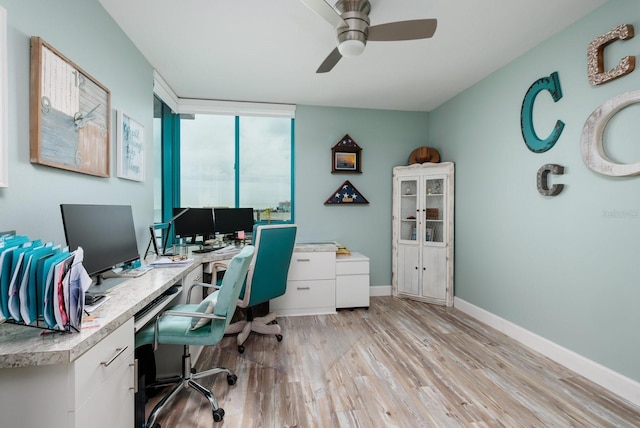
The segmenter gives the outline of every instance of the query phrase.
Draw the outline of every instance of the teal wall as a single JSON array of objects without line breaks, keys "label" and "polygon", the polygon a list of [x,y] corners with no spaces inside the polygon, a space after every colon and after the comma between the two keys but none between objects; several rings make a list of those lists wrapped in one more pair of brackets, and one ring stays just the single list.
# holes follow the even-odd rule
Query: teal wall
[{"label": "teal wall", "polygon": [[[370,258],[370,269],[371,285],[391,285],[391,230],[392,168],[397,165],[406,165],[411,150],[428,143],[428,113],[356,109],[298,106],[296,111],[295,150],[295,220],[299,227],[298,241],[336,240],[352,251],[360,252]],[[362,149],[362,174],[331,174],[331,148],[348,133]],[[347,179],[369,201],[369,205],[324,205],[324,203]]]},{"label": "teal wall", "polygon": [[[456,161],[456,197],[455,296],[460,298],[635,380],[640,382],[640,343],[637,339],[640,321],[640,177],[619,178],[602,176],[588,169],[581,158],[580,139],[584,122],[593,111],[611,97],[640,88],[640,69],[615,81],[596,87],[589,85],[586,74],[586,51],[590,41],[622,24],[632,24],[640,30],[640,9],[636,0],[615,0],[605,5],[434,111],[430,113],[430,141],[441,146],[444,157]],[[538,96],[534,109],[535,128],[542,138],[548,136],[557,118],[567,124],[556,146],[546,153],[536,154],[526,148],[520,131],[520,108],[526,91],[534,81],[558,71],[564,97],[554,104],[546,91]],[[610,121],[605,134],[607,153],[618,162],[631,163],[640,161],[640,104],[624,110]],[[543,197],[536,190],[536,171],[547,162],[565,166],[565,175],[551,177],[552,182],[565,184],[564,190],[557,197]],[[640,35],[632,39],[612,44],[605,51],[607,68],[612,67],[625,55],[637,55],[640,50]]]},{"label": "teal wall", "polygon": [[[151,147],[153,108],[153,69],[97,1],[73,0],[39,1],[35,0],[0,0],[0,4],[7,10],[8,66],[9,188],[0,188],[0,230],[14,229],[29,236],[65,243],[59,203],[132,204],[140,249],[144,251],[148,238],[148,225],[153,222],[153,160]],[[111,178],[102,178],[29,163],[29,100],[30,36],[39,36],[111,90],[112,113]],[[145,126],[147,143],[145,181],[137,182],[116,178],[115,148],[116,110],[122,110]]]},{"label": "teal wall", "polygon": [[[625,22],[640,28],[640,11],[635,0],[615,0],[607,4],[431,113],[386,111],[299,106],[296,113],[295,198],[300,240],[336,240],[371,257],[371,285],[391,284],[391,167],[406,163],[410,151],[423,144],[438,148],[443,159],[456,162],[456,226],[455,296],[495,314],[635,380],[640,381],[640,343],[636,340],[640,319],[640,262],[640,177],[622,178],[603,177],[589,170],[582,161],[579,146],[581,129],[588,115],[611,96],[640,88],[640,71],[599,87],[590,87],[586,77],[586,51],[589,41]],[[12,229],[45,239],[64,241],[58,205],[62,203],[89,203],[132,204],[141,248],[146,245],[146,226],[153,221],[152,108],[152,68],[95,0],[0,0],[8,12],[9,106],[9,188],[0,188],[0,230]],[[112,90],[113,128],[116,109],[121,109],[145,125],[147,145],[145,182],[141,183],[115,178],[116,164],[111,165],[112,178],[99,178],[29,163],[29,36],[39,35]],[[537,132],[544,137],[558,118],[567,124],[557,146],[545,154],[534,154],[525,147],[520,132],[520,107],[526,91],[535,80],[558,70],[565,97],[555,104],[544,93],[538,96],[533,114]],[[606,132],[607,151],[619,161],[634,162],[640,160],[638,106],[631,106],[613,119]],[[363,174],[331,174],[330,148],[347,132],[362,148]],[[565,175],[551,179],[566,186],[558,197],[542,197],[536,190],[536,172],[544,163],[557,163],[566,167]],[[324,202],[343,181],[350,180],[371,203],[367,206],[324,206]],[[615,64],[621,56],[640,53],[640,37],[607,47],[607,65]],[[115,145],[110,150],[115,160]]]}]

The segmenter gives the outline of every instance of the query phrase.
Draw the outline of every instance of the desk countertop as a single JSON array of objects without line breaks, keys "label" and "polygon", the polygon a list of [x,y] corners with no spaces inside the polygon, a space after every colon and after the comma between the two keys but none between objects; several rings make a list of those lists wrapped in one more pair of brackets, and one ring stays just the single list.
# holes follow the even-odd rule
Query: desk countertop
[{"label": "desk countertop", "polygon": [[0,368],[33,366],[57,364],[68,364],[76,359],[131,318],[142,308],[197,267],[199,263],[195,262],[185,266],[153,269],[139,277],[128,280],[110,290],[110,300],[92,313],[95,318],[95,322],[87,322],[87,315],[83,319],[83,326],[79,333],[50,332],[42,329],[7,323],[0,325]]},{"label": "desk countertop", "polygon": [[[155,268],[137,278],[132,278],[110,290],[111,299],[91,314],[96,318],[93,322],[87,322],[86,315],[83,321],[83,327],[79,333],[61,333],[25,326],[6,323],[0,325],[0,368],[21,367],[60,364],[68,364],[76,359],[131,318],[146,305],[201,264],[230,259],[235,253],[220,254],[212,253],[191,254],[195,261],[188,266]],[[337,248],[334,242],[296,244],[295,252],[321,252],[326,251],[335,252]]]}]

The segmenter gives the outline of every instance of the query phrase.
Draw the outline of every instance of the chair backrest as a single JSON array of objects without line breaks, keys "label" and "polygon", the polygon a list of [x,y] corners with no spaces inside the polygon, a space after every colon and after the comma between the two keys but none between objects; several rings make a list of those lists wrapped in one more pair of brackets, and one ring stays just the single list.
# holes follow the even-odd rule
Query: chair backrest
[{"label": "chair backrest", "polygon": [[255,247],[255,254],[248,273],[243,297],[239,305],[243,307],[253,306],[283,295],[286,290],[287,277],[292,255],[294,249],[297,225],[293,224],[285,224],[283,225],[259,225],[254,228],[253,239],[252,243]]},{"label": "chair backrest", "polygon": [[240,253],[233,257],[229,263],[218,294],[213,313],[217,315],[226,317],[225,329],[230,323],[236,309],[239,296],[255,253],[255,246],[245,246]]}]

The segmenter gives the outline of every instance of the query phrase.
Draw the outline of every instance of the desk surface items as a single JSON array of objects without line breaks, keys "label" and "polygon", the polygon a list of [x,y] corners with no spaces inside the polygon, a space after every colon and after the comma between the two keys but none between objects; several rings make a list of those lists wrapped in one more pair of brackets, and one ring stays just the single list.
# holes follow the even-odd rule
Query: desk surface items
[{"label": "desk surface items", "polygon": [[32,240],[27,236],[21,235],[0,236],[0,321],[58,331],[79,331],[84,307],[84,292],[91,286],[91,281],[82,264],[84,254],[81,247],[70,253],[69,247],[63,247],[52,242],[43,243],[40,239]]}]

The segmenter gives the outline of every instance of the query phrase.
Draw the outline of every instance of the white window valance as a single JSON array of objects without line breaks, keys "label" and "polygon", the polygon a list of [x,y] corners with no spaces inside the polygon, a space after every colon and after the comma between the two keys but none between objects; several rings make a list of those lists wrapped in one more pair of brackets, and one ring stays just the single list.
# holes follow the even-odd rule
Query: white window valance
[{"label": "white window valance", "polygon": [[196,99],[179,98],[173,91],[163,78],[154,69],[154,93],[177,114],[212,114],[242,116],[279,117],[288,118],[294,118],[296,106],[289,104],[261,103]]}]

